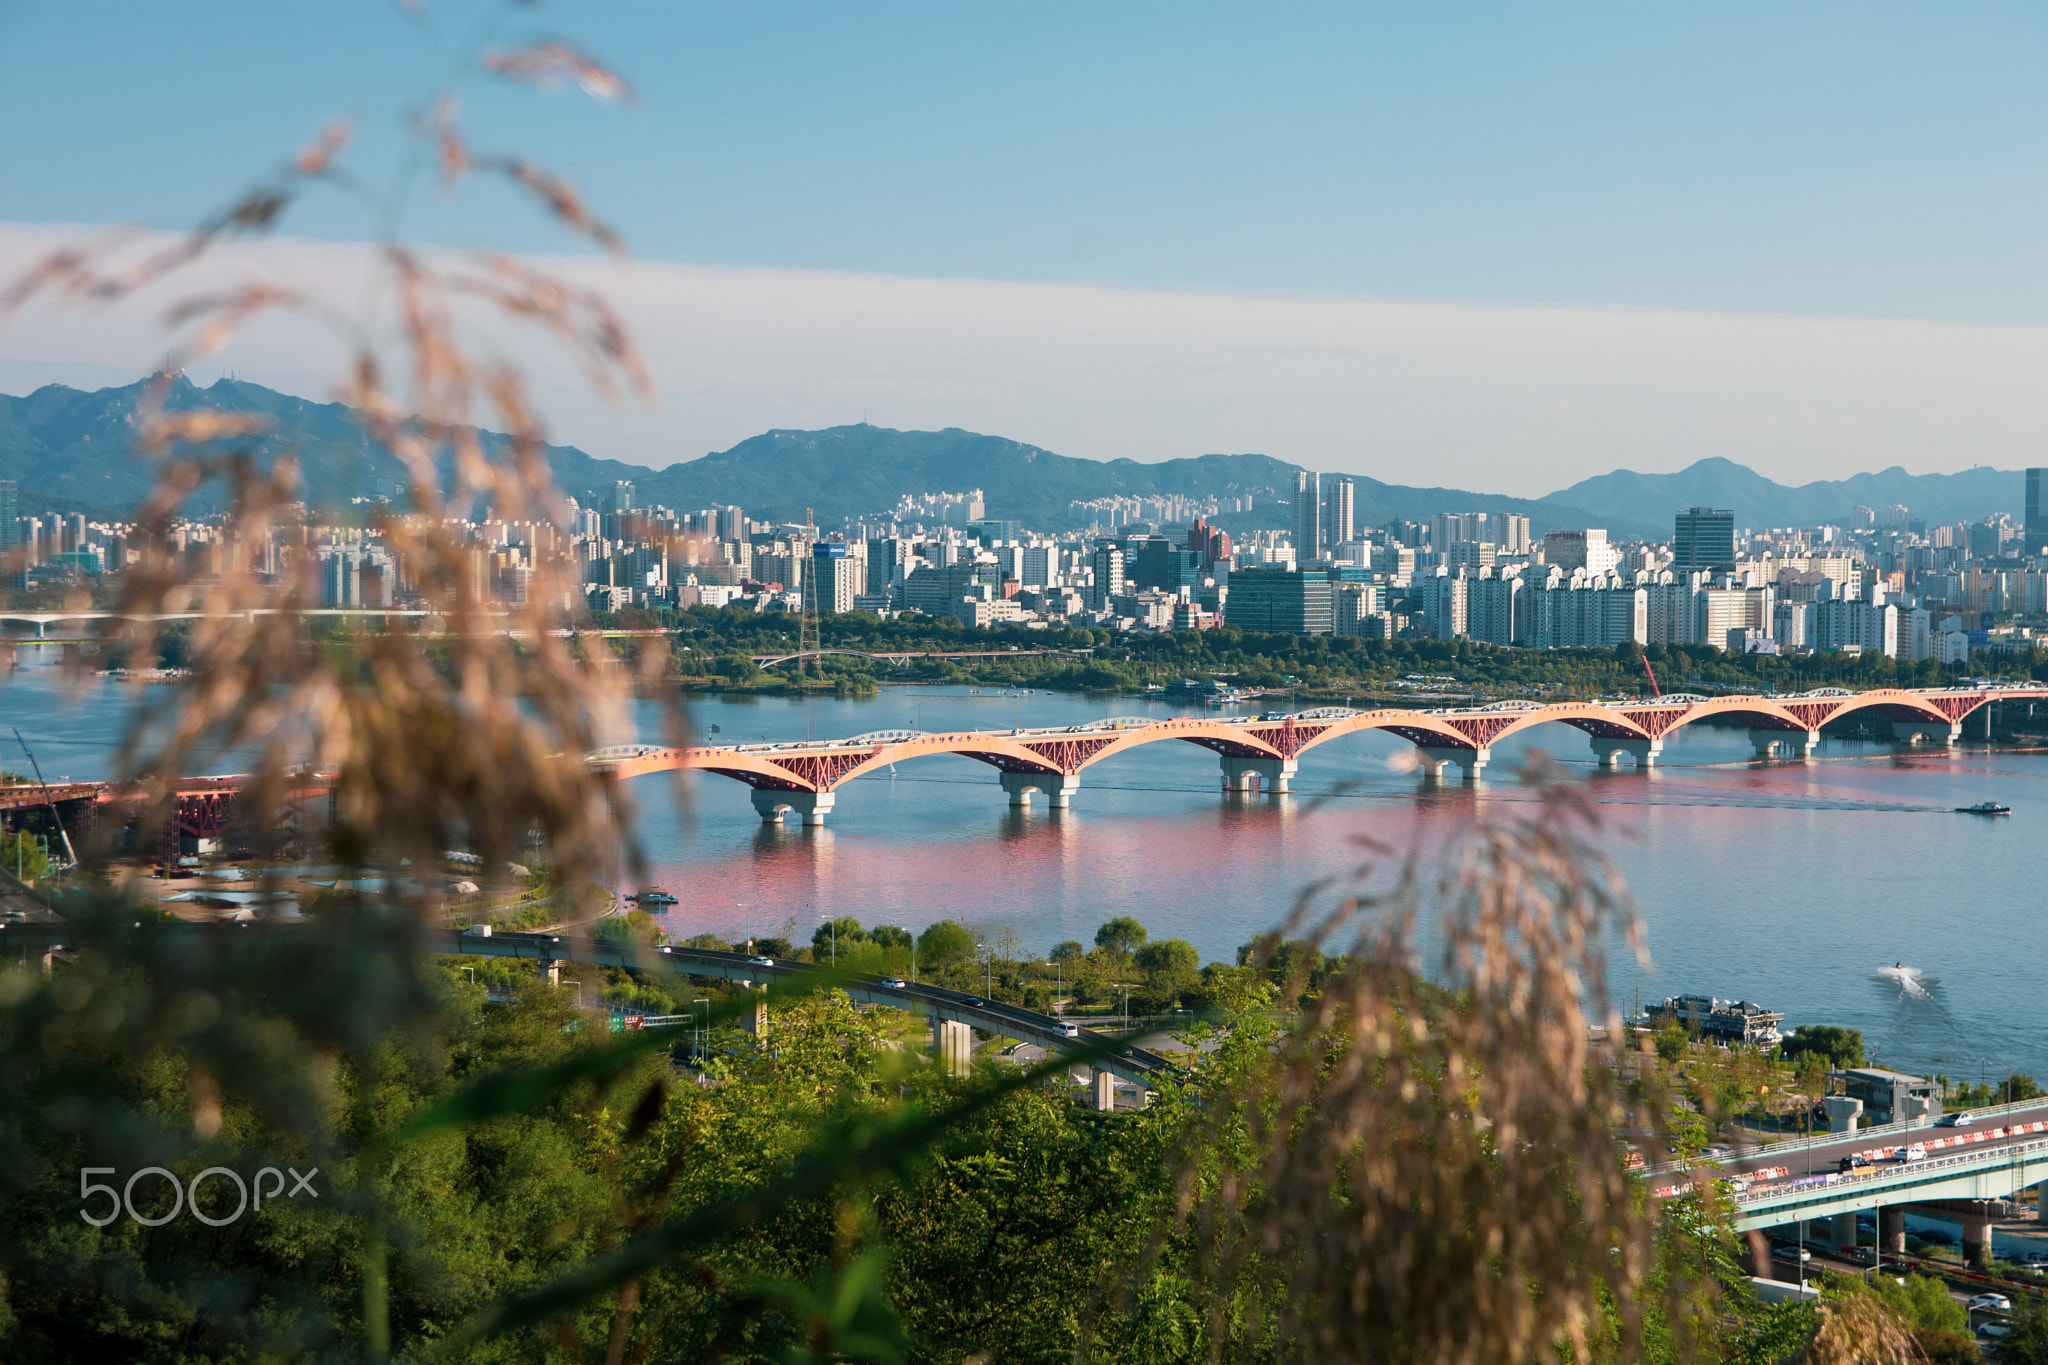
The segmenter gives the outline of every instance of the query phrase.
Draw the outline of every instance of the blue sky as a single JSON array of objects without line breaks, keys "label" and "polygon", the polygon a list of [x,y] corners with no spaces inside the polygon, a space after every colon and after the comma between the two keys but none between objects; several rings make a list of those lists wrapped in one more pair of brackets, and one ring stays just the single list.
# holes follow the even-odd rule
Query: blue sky
[{"label": "blue sky", "polygon": [[[512,14],[505,37],[562,32],[618,66],[642,93],[636,109],[469,83],[463,118],[478,143],[524,149],[572,175],[642,257],[682,264],[1185,293],[1588,307],[2037,327],[2048,323],[2042,236],[2048,221],[2048,11],[2015,5],[1316,5],[1101,4],[558,4]],[[0,1],[0,221],[186,225],[338,113],[357,120],[363,165],[392,164],[398,109],[433,86],[485,7],[428,0],[424,23],[379,0]],[[575,245],[482,185],[451,201],[418,195],[411,230],[436,241],[553,253]],[[373,230],[355,207],[329,197],[295,212],[286,229],[299,237],[352,242]],[[1967,452],[1940,451],[1920,466],[1967,464]]]}]

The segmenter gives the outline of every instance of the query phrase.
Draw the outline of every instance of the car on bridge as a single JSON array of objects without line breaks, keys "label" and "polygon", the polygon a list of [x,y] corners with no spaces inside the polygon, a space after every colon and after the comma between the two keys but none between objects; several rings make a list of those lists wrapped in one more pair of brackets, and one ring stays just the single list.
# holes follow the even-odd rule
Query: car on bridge
[{"label": "car on bridge", "polygon": [[749,965],[774,967],[776,965],[774,959],[764,956],[753,956],[748,959]]},{"label": "car on bridge", "polygon": [[1994,1293],[1982,1293],[1968,1300],[1966,1306],[1969,1310],[2008,1313],[2012,1311],[2011,1299],[2003,1295]]},{"label": "car on bridge", "polygon": [[903,990],[908,988],[908,984],[904,979],[893,977],[880,979],[879,984],[888,989]]},{"label": "car on bridge", "polygon": [[1926,1147],[1922,1144],[1915,1143],[1907,1146],[1902,1146],[1893,1150],[1893,1160],[1901,1164],[1925,1160],[1928,1154]]},{"label": "car on bridge", "polygon": [[1853,1154],[1841,1158],[1838,1164],[1838,1170],[1842,1173],[1850,1173],[1871,1168],[1873,1163],[1866,1157],[1860,1154]]},{"label": "car on bridge", "polygon": [[1959,1111],[1944,1116],[1937,1120],[1934,1126],[1941,1127],[1962,1127],[1971,1125],[1974,1121],[1974,1115],[1968,1111]]}]

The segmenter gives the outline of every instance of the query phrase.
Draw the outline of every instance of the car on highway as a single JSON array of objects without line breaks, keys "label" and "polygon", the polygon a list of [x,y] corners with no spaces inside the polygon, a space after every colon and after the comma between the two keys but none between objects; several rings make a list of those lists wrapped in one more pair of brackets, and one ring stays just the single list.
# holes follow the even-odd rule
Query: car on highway
[{"label": "car on highway", "polygon": [[753,956],[748,959],[749,965],[763,966],[767,966],[771,967],[776,965],[773,959],[765,956]]},{"label": "car on highway", "polygon": [[1918,1143],[1899,1147],[1893,1150],[1893,1160],[1899,1163],[1905,1163],[1926,1160],[1928,1154],[1925,1146]]},{"label": "car on highway", "polygon": [[1058,1025],[1059,1032],[1062,1037],[1072,1039],[1078,1039],[1080,1035],[1080,1029],[1078,1024],[1070,1021],[1060,1021]]},{"label": "car on highway", "polygon": [[1978,1336],[1990,1339],[1998,1339],[2010,1335],[2012,1329],[2008,1323],[1994,1320],[1985,1322],[1977,1327],[1976,1331]]},{"label": "car on highway", "polygon": [[908,983],[903,979],[894,977],[882,978],[879,984],[887,988],[899,990],[908,989]]},{"label": "car on highway", "polygon": [[1969,1310],[2007,1313],[2013,1309],[2010,1299],[2004,1295],[1993,1293],[1983,1293],[1969,1299],[1965,1305]]},{"label": "car on highway", "polygon": [[1963,1127],[1972,1125],[1974,1121],[1974,1114],[1968,1111],[1959,1111],[1954,1113],[1946,1114],[1936,1121],[1934,1126],[1941,1127]]},{"label": "car on highway", "polygon": [[969,996],[961,1002],[968,1007],[979,1008],[985,1006],[988,1002],[981,997]]},{"label": "car on highway", "polygon": [[1838,1171],[1842,1173],[1849,1173],[1870,1168],[1873,1163],[1866,1157],[1859,1154],[1853,1154],[1840,1159],[1838,1165]]},{"label": "car on highway", "polygon": [[1791,1242],[1772,1242],[1771,1247],[1773,1255],[1781,1259],[1805,1262],[1812,1260],[1812,1252],[1804,1247]]}]

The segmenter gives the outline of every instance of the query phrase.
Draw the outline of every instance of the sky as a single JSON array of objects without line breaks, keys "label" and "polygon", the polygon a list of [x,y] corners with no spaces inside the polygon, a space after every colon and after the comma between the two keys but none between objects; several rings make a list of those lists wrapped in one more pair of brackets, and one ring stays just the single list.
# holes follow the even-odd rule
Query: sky
[{"label": "sky", "polygon": [[[1535,496],[1618,466],[1659,472],[1722,454],[1790,484],[1899,464],[1915,472],[2038,462],[2048,339],[2048,108],[2039,95],[2048,17],[2039,6],[1510,4],[612,3],[515,7],[425,0],[421,17],[383,0],[0,1],[0,277],[82,227],[187,227],[339,115],[358,130],[348,161],[378,188],[406,183],[406,124],[484,44],[565,35],[619,68],[638,94],[629,107],[469,78],[458,86],[461,128],[480,148],[515,150],[567,173],[630,245],[636,264],[613,267],[483,177],[447,196],[419,182],[396,219],[405,236],[450,248],[519,250],[612,289],[648,349],[656,401],[615,411],[580,392],[561,358],[525,347],[559,437],[609,457],[662,466],[782,425],[966,426],[1097,459],[1256,450],[1329,470]],[[146,314],[34,308],[0,324],[0,390],[122,382],[163,348]],[[282,241],[231,266],[297,271],[345,299],[367,242],[394,219],[326,192],[293,208]],[[314,339],[274,329],[221,355],[217,367],[310,395],[331,388],[333,367]]]}]

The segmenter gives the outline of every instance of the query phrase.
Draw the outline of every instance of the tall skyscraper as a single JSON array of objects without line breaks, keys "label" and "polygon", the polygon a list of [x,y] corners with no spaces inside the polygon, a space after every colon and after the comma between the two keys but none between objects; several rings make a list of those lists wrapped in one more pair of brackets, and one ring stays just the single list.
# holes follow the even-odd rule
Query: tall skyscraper
[{"label": "tall skyscraper", "polygon": [[1293,541],[1299,564],[1305,564],[1320,556],[1322,544],[1322,503],[1320,474],[1303,470],[1297,474],[1294,507]]},{"label": "tall skyscraper", "polygon": [[2048,484],[2048,469],[2031,467],[2026,470],[2026,491],[2024,532],[2026,539],[2025,552],[2031,555],[2039,554],[2048,543],[2048,506],[2044,497],[2044,484]]},{"label": "tall skyscraper", "polygon": [[[0,480],[0,548],[13,547],[20,542],[18,522],[19,515],[18,494],[16,480]],[[2032,473],[2039,471],[2030,471],[2030,495],[2033,486]]]},{"label": "tall skyscraper", "polygon": [[1356,538],[1355,497],[1355,483],[1350,477],[1333,477],[1325,483],[1323,492],[1322,547],[1319,557],[1333,556],[1338,546]]},{"label": "tall skyscraper", "polygon": [[1673,542],[1674,557],[1672,567],[1677,570],[1696,568],[1710,569],[1735,563],[1733,510],[1695,507],[1676,513]]}]

